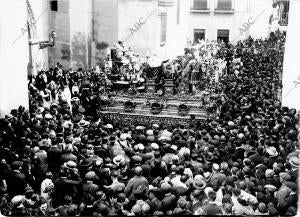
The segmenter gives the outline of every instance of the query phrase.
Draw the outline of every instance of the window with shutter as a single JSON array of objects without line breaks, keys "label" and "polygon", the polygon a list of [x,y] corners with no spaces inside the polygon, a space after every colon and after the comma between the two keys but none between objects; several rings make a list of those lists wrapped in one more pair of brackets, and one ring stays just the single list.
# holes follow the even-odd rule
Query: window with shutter
[{"label": "window with shutter", "polygon": [[232,0],[217,0],[217,6],[216,10],[226,10],[224,11],[228,10],[232,10]]},{"label": "window with shutter", "polygon": [[206,10],[208,9],[207,0],[193,0],[193,8],[191,9],[196,10]]}]

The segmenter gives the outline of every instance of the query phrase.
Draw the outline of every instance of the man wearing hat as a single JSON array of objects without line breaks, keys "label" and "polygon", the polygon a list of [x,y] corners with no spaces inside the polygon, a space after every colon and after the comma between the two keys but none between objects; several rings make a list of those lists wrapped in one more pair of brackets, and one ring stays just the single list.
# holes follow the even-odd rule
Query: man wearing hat
[{"label": "man wearing hat", "polygon": [[55,207],[62,204],[64,200],[65,196],[69,195],[74,196],[76,196],[79,189],[78,189],[80,182],[81,184],[81,180],[78,176],[77,180],[69,178],[68,173],[66,170],[61,170],[59,174],[59,176],[54,182],[55,189],[55,193],[53,197],[53,206]]},{"label": "man wearing hat", "polygon": [[267,158],[268,160],[267,164],[270,168],[273,164],[273,163],[277,161],[278,157],[278,153],[277,149],[273,146],[269,146],[271,147],[266,148],[266,152],[269,157]]},{"label": "man wearing hat", "polygon": [[252,155],[248,157],[255,165],[257,165],[264,162],[265,157],[264,154],[264,148],[262,146],[258,146],[256,149],[256,153],[255,153]]},{"label": "man wearing hat", "polygon": [[[50,200],[54,189],[54,185],[52,180],[53,176],[51,172],[47,172],[46,175],[46,180],[45,178],[41,184],[41,196],[42,196],[48,201]],[[50,205],[50,204],[51,203],[47,204]]]},{"label": "man wearing hat", "polygon": [[176,205],[177,200],[175,195],[172,193],[172,189],[173,189],[171,185],[166,182],[162,182],[164,183],[161,183],[160,191],[164,196],[162,200],[162,211],[166,212],[166,211],[170,210],[174,210],[177,204]]},{"label": "man wearing hat", "polygon": [[21,161],[15,161],[11,163],[12,172],[10,176],[7,181],[7,191],[12,197],[18,195],[22,195],[24,194],[24,190],[26,186],[26,179],[25,175],[21,172],[23,164],[23,162]]},{"label": "man wearing hat", "polygon": [[280,181],[282,185],[281,186],[275,195],[275,196],[278,200],[278,208],[284,208],[286,207],[286,203],[285,200],[292,191],[292,189],[288,187],[287,182],[288,184],[291,179],[291,177],[288,173],[284,172],[280,172],[282,173],[279,173]]},{"label": "man wearing hat", "polygon": [[159,191],[157,187],[150,189],[149,190],[149,197],[150,201],[149,203],[151,207],[155,210],[161,210],[162,206],[162,204],[161,200],[158,199]]},{"label": "man wearing hat", "polygon": [[212,174],[209,180],[210,185],[215,179],[218,180],[219,183],[223,183],[221,182],[225,181],[226,177],[226,175],[220,172],[220,168],[218,164],[214,163],[212,166],[213,173]]},{"label": "man wearing hat", "polygon": [[298,179],[299,175],[299,156],[290,156],[288,159],[289,162],[292,168],[291,169],[291,174],[290,172],[291,177],[291,181],[296,181]]},{"label": "man wearing hat", "polygon": [[61,158],[61,162],[63,163],[68,161],[72,161],[77,162],[77,156],[73,154],[73,145],[70,143],[69,145],[68,143],[64,149],[64,152],[66,153],[62,154]]},{"label": "man wearing hat", "polygon": [[290,194],[286,197],[284,201],[286,203],[281,205],[282,207],[286,207],[286,209],[291,206],[296,207],[297,207],[298,199],[298,190],[297,192],[298,187],[296,183],[294,182],[286,182],[287,188],[288,186],[291,190]]},{"label": "man wearing hat", "polygon": [[96,176],[96,173],[94,171],[90,171],[85,174],[86,184],[85,182],[82,186],[82,191],[84,196],[87,196],[89,194],[95,195],[96,191],[97,192],[99,188],[99,186],[93,183]]},{"label": "man wearing hat", "polygon": [[125,188],[125,184],[119,181],[119,177],[120,175],[118,171],[114,170],[115,171],[112,171],[110,175],[111,175],[112,183],[111,185],[107,186],[107,188],[111,189],[115,194],[119,192],[123,192]]},{"label": "man wearing hat", "polygon": [[130,200],[134,197],[134,193],[138,186],[143,185],[145,185],[148,189],[149,185],[148,181],[142,174],[142,168],[139,166],[137,166],[134,171],[135,176],[129,180],[124,190],[124,192],[129,199]]},{"label": "man wearing hat", "polygon": [[215,191],[211,190],[212,191],[208,192],[208,203],[207,205],[203,207],[203,214],[206,215],[212,216],[215,215],[222,215],[223,213],[222,208],[217,205],[215,201],[217,196]]},{"label": "man wearing hat", "polygon": [[[191,201],[188,206],[188,208],[193,214],[200,209],[203,205],[204,201],[206,198],[206,196],[203,190],[194,189],[191,193],[190,195]],[[203,189],[205,188],[200,187]]]},{"label": "man wearing hat", "polygon": [[57,142],[55,142],[47,151],[47,156],[49,164],[49,170],[54,172],[58,171],[60,164],[60,160],[63,152],[61,148],[59,148]]}]

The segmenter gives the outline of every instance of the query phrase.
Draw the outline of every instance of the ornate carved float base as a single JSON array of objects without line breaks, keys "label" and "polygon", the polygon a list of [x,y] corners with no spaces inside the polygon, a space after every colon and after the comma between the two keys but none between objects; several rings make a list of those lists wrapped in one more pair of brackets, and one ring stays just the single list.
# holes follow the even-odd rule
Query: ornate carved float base
[{"label": "ornate carved float base", "polygon": [[[207,113],[205,107],[204,109],[200,101],[201,100],[184,100],[166,99],[162,100],[156,99],[135,98],[131,97],[130,101],[136,105],[134,109],[130,111],[124,110],[124,103],[130,99],[123,97],[111,97],[114,106],[109,107],[107,111],[99,111],[100,116],[104,118],[124,124],[145,125],[151,123],[156,123],[166,125],[180,124],[188,127],[192,116],[199,120],[203,120],[207,118]],[[160,112],[156,113],[153,113],[153,109],[151,105],[155,104],[155,102],[161,104]]]}]

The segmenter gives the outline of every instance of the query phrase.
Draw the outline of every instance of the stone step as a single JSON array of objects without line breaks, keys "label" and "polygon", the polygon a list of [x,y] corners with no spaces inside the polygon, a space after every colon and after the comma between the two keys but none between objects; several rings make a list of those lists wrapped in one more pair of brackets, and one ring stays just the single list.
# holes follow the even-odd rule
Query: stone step
[{"label": "stone step", "polygon": [[[206,113],[204,109],[192,108],[190,108],[189,112],[192,113]],[[162,112],[168,112],[175,113],[173,112],[177,113],[178,112],[177,108],[172,108],[168,107],[170,108],[164,108],[163,107]],[[145,110],[149,111],[151,110],[149,106],[136,106],[135,110]],[[124,110],[124,106],[122,105],[118,105],[113,107],[109,107],[110,109],[112,108],[120,110]]]},{"label": "stone step", "polygon": [[[110,109],[109,107],[109,112],[125,113],[130,114],[139,114],[152,115],[156,116],[155,115],[151,113],[150,109],[136,109],[132,112],[124,112],[124,108],[116,107],[111,107]],[[170,116],[178,116],[178,111],[175,111],[163,110],[157,115]],[[189,112],[187,116],[191,115],[195,115],[195,117],[206,117],[206,113],[203,111],[199,111],[201,112]]]}]

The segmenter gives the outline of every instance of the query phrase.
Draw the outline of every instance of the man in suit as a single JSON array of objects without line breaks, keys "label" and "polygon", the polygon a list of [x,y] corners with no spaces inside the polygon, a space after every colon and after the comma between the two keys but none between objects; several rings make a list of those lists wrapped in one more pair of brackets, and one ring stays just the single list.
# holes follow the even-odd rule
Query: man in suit
[{"label": "man in suit", "polygon": [[12,164],[12,170],[13,170],[11,174],[8,178],[7,185],[7,190],[8,192],[12,197],[18,195],[23,195],[25,191],[26,183],[26,179],[25,175],[21,172],[22,168],[23,162],[19,161],[14,161]]},{"label": "man in suit", "polygon": [[249,159],[256,165],[263,163],[265,158],[264,153],[264,148],[262,146],[258,146],[256,149],[256,153],[252,154],[254,155],[249,156]]},{"label": "man in suit", "polygon": [[162,200],[162,211],[166,212],[172,210],[172,211],[176,208],[177,204],[177,200],[175,195],[173,194],[172,193],[172,188],[169,184],[165,183],[164,182],[161,186],[160,190],[163,195],[164,193],[164,198]]},{"label": "man in suit", "polygon": [[193,191],[192,192],[190,196],[191,196],[191,201],[189,205],[188,204],[188,209],[193,213],[194,213],[200,209],[203,205],[203,204],[205,197],[205,193],[203,191],[196,189]]},{"label": "man in suit", "polygon": [[219,183],[223,183],[221,182],[225,181],[226,177],[226,175],[220,172],[220,168],[218,164],[214,163],[212,167],[213,171],[212,175],[209,181],[210,185],[214,180],[218,180]]},{"label": "man in suit", "polygon": [[114,170],[114,171],[111,172],[111,174],[112,184],[108,186],[107,187],[111,189],[114,192],[112,193],[122,192],[125,188],[125,184],[120,182],[119,182],[118,178],[119,176],[119,172]]},{"label": "man in suit", "polygon": [[287,182],[286,185],[292,190],[289,195],[285,198],[285,200],[288,206],[292,206],[297,207],[298,196],[297,189],[297,184],[293,182]]},{"label": "man in suit", "polygon": [[85,196],[89,194],[95,195],[95,193],[99,190],[99,186],[93,183],[93,181],[96,175],[94,171],[88,171],[90,172],[86,173],[85,177],[87,181],[86,183],[82,185],[82,187],[83,195]]},{"label": "man in suit", "polygon": [[78,186],[81,182],[81,180],[72,180],[68,178],[68,174],[67,171],[61,171],[60,174],[59,178],[56,179],[54,183],[55,189],[53,200],[54,203],[54,208],[55,206],[55,205],[59,205],[63,203],[64,199],[65,196],[69,195],[73,197],[74,196],[78,195],[78,190],[77,188]]},{"label": "man in suit", "polygon": [[56,210],[57,213],[61,216],[68,216],[68,215],[67,211],[69,207],[72,203],[72,197],[71,197],[67,195],[67,196],[64,197],[64,201],[63,205],[60,205]]},{"label": "man in suit", "polygon": [[59,148],[57,144],[53,144],[52,147],[49,148],[47,152],[48,158],[49,170],[54,172],[58,171],[60,165],[60,161],[62,154],[62,149]]},{"label": "man in suit", "polygon": [[208,195],[209,201],[207,205],[203,207],[203,214],[211,216],[216,215],[222,215],[223,213],[221,207],[218,206],[215,201],[216,199],[216,192],[212,190],[210,191],[209,191]]},{"label": "man in suit", "polygon": [[286,187],[290,188],[289,189],[289,194],[288,194],[281,200],[279,205],[278,205],[280,208],[280,212],[284,214],[290,206],[297,207],[298,196],[297,189],[297,184],[294,182],[285,182]]},{"label": "man in suit", "polygon": [[77,156],[72,153],[73,151],[73,145],[71,144],[67,144],[65,148],[65,152],[61,157],[61,163],[64,163],[69,161],[73,161],[77,163]]},{"label": "man in suit", "polygon": [[131,178],[125,188],[124,192],[129,199],[130,200],[134,197],[134,193],[137,188],[141,185],[145,185],[148,189],[149,185],[148,180],[143,176],[142,175],[142,169],[139,165],[138,167],[136,167],[134,171],[135,175],[133,178]]}]

